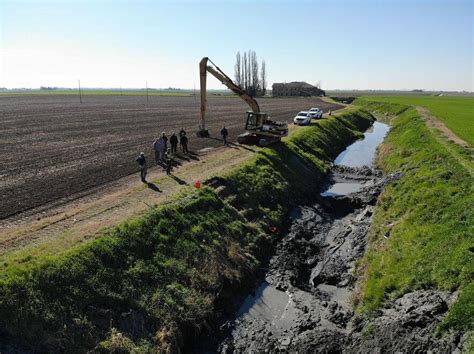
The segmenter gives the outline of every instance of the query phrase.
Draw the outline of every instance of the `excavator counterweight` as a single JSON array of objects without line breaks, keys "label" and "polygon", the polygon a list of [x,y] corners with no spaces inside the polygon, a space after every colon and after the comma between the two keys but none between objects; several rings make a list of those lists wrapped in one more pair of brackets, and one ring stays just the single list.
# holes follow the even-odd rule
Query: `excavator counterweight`
[{"label": "excavator counterweight", "polygon": [[[218,67],[209,58],[205,57],[200,61],[200,80],[201,102],[201,116],[199,128],[197,135],[199,137],[209,137],[209,132],[206,128],[205,122],[206,106],[206,91],[207,71],[215,77],[247,103],[251,109],[251,111],[246,112],[246,122],[245,127],[246,133],[239,135],[237,141],[241,144],[257,144],[265,146],[278,141],[288,134],[288,127],[286,122],[276,122],[271,120],[267,113],[260,112],[260,108],[257,101],[246,93],[241,87],[236,84]],[[209,61],[212,65],[208,65]]]}]

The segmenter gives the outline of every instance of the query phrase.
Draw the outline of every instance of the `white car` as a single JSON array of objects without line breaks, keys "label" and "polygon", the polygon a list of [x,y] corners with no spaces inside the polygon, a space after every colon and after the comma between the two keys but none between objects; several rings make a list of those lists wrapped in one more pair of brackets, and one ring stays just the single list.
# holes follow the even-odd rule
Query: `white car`
[{"label": "white car", "polygon": [[294,118],[294,124],[297,125],[309,125],[311,122],[311,117],[307,111],[300,111]]},{"label": "white car", "polygon": [[323,115],[323,110],[319,108],[311,108],[308,112],[308,114],[312,117],[310,118],[321,119]]}]

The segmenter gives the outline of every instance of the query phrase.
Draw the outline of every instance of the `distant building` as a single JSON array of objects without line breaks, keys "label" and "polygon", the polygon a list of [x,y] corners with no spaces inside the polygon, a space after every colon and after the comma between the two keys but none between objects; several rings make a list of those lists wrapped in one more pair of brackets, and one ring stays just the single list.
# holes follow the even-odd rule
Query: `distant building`
[{"label": "distant building", "polygon": [[272,90],[273,96],[318,96],[325,95],[325,91],[305,82],[292,82],[288,83],[273,83]]}]

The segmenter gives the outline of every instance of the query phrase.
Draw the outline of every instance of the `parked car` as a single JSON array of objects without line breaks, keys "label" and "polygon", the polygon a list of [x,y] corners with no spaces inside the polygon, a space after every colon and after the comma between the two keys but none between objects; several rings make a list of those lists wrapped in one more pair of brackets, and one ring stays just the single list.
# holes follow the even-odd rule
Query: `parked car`
[{"label": "parked car", "polygon": [[309,125],[311,122],[311,117],[307,111],[300,111],[294,118],[294,124],[299,125]]},{"label": "parked car", "polygon": [[308,112],[308,113],[311,117],[312,118],[317,119],[321,119],[323,115],[323,110],[319,108],[315,107],[317,108],[311,108]]}]

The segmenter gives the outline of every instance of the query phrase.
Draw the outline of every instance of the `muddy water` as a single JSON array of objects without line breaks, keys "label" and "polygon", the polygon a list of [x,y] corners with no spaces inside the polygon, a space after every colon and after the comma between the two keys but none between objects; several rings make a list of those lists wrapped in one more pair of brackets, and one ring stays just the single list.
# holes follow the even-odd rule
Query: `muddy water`
[{"label": "muddy water", "polygon": [[389,126],[387,124],[379,122],[374,122],[373,126],[366,131],[362,140],[359,140],[349,146],[335,159],[334,163],[337,165],[342,165],[352,167],[373,166],[374,159],[377,146],[382,142],[389,130]]},{"label": "muddy water", "polygon": [[[350,145],[340,154],[336,158],[334,162],[334,166],[357,168],[367,167],[369,168],[373,167],[377,147],[384,139],[389,129],[389,125],[378,122],[374,122],[373,126],[366,131],[363,138]],[[346,195],[357,192],[364,188],[369,186],[371,179],[364,176],[357,172],[353,176],[349,173],[341,173],[340,169],[335,168],[331,172],[328,177],[326,185],[329,187],[324,189],[320,196],[327,197],[332,197]]]},{"label": "muddy water", "polygon": [[342,182],[341,182],[333,184],[329,189],[319,195],[326,197],[332,197],[341,195],[345,195],[359,191],[362,187],[364,185],[360,183]]},{"label": "muddy water", "polygon": [[421,348],[452,349],[454,341],[435,345],[425,328],[413,327],[413,316],[408,311],[419,307],[423,309],[417,316],[426,319],[429,328],[445,310],[447,298],[444,294],[431,293],[417,294],[402,300],[380,318],[367,320],[378,329],[377,336],[363,334],[364,327],[368,322],[354,315],[352,302],[356,277],[354,273],[356,261],[364,255],[367,243],[367,235],[377,197],[386,185],[399,177],[398,175],[384,176],[372,167],[377,147],[383,140],[389,128],[386,124],[375,122],[374,126],[364,134],[364,139],[354,143],[338,156],[316,203],[310,206],[302,206],[294,210],[291,215],[292,224],[288,233],[277,246],[276,253],[271,260],[264,280],[253,294],[249,295],[233,318],[226,323],[222,335],[226,338],[217,345],[216,350],[222,353],[297,352],[379,352],[394,349],[411,352]]}]

